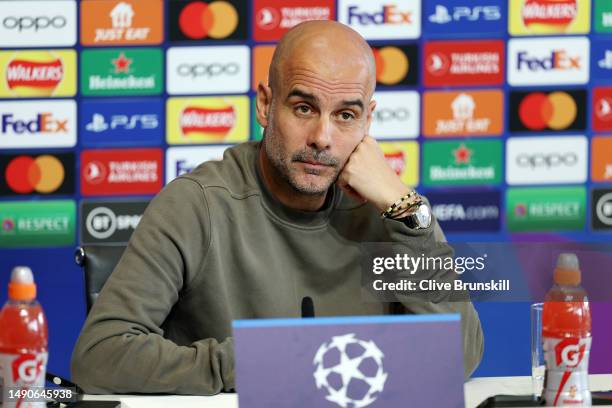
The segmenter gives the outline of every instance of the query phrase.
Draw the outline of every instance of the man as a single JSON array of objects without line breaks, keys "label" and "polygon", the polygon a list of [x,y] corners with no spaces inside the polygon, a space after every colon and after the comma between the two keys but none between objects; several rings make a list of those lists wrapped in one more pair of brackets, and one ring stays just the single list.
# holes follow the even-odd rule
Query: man
[{"label": "man", "polygon": [[[232,319],[299,316],[302,297],[312,297],[317,315],[354,315],[390,313],[393,304],[360,301],[360,243],[365,242],[395,242],[415,251],[442,256],[452,254],[435,220],[430,226],[405,223],[408,211],[402,202],[414,197],[388,165],[375,141],[367,135],[375,102],[371,100],[375,86],[375,65],[370,47],[356,32],[336,22],[320,21],[299,24],[282,39],[275,52],[269,74],[269,85],[261,83],[257,91],[257,120],[266,129],[263,143],[245,143],[228,150],[223,161],[206,163],[169,184],[150,204],[124,254],[93,307],[74,350],[72,365],[73,379],[89,393],[129,392],[195,394],[211,394],[234,389],[234,363],[231,324]],[[484,343],[477,315],[469,302],[436,302],[400,296],[401,313],[461,313],[466,374],[470,375],[480,360]],[[395,203],[401,203],[384,220],[379,215]]]}]

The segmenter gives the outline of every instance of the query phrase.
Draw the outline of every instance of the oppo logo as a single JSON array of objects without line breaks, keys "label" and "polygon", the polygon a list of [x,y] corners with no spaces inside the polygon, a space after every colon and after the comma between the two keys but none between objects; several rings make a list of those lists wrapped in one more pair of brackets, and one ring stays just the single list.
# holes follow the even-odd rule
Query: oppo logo
[{"label": "oppo logo", "polygon": [[410,119],[410,113],[408,109],[404,108],[393,109],[387,108],[381,108],[383,109],[373,111],[373,118],[375,121],[383,123],[384,122],[396,120],[397,121],[404,121]]},{"label": "oppo logo", "polygon": [[225,74],[228,75],[236,75],[240,70],[239,64],[235,63],[222,64],[220,63],[214,63],[210,64],[180,64],[177,68],[177,72],[179,76],[196,78],[194,77],[212,77]]},{"label": "oppo logo", "polygon": [[66,17],[59,15],[52,17],[42,16],[32,17],[28,16],[20,17],[10,16],[3,19],[2,23],[4,27],[10,30],[15,29],[19,31],[34,29],[34,31],[51,27],[52,28],[60,29],[66,26],[67,22]]},{"label": "oppo logo", "polygon": [[529,154],[522,154],[516,157],[516,162],[519,167],[529,167],[533,169],[543,167],[550,168],[564,165],[569,167],[574,166],[578,161],[577,154],[570,152],[564,154],[556,153],[545,154],[541,153]]}]

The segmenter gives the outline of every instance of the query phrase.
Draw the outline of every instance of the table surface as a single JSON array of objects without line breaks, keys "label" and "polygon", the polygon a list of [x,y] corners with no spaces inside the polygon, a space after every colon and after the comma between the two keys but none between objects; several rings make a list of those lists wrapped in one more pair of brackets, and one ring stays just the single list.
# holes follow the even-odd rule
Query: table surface
[{"label": "table surface", "polygon": [[[221,394],[214,396],[207,397],[201,396],[180,396],[176,395],[162,396],[122,395],[86,395],[85,400],[120,400],[122,408],[165,408],[169,406],[184,408],[238,408],[238,399],[236,394]],[[501,394],[518,395],[531,394],[531,377],[525,376],[518,377],[483,377],[471,379],[464,384],[466,407],[473,408],[490,396]],[[598,374],[589,376],[591,391],[603,391],[612,390],[612,374]]]}]

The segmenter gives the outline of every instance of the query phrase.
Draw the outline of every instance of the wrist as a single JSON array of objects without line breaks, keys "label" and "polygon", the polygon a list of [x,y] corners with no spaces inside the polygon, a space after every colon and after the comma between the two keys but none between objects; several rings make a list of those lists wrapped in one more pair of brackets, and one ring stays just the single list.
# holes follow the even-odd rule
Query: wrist
[{"label": "wrist", "polygon": [[392,205],[400,199],[409,193],[412,189],[402,183],[392,189],[389,189],[381,199],[380,201],[376,203],[378,210],[382,212],[388,209]]}]

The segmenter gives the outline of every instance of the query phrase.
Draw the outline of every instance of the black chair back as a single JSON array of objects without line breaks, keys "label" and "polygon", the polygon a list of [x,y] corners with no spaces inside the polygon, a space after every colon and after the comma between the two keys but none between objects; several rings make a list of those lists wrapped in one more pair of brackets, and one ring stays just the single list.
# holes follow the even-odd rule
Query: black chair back
[{"label": "black chair back", "polygon": [[87,313],[89,312],[108,278],[114,269],[124,251],[127,246],[123,245],[85,245],[77,248],[75,252],[75,262],[83,268],[85,287],[85,294]]}]

